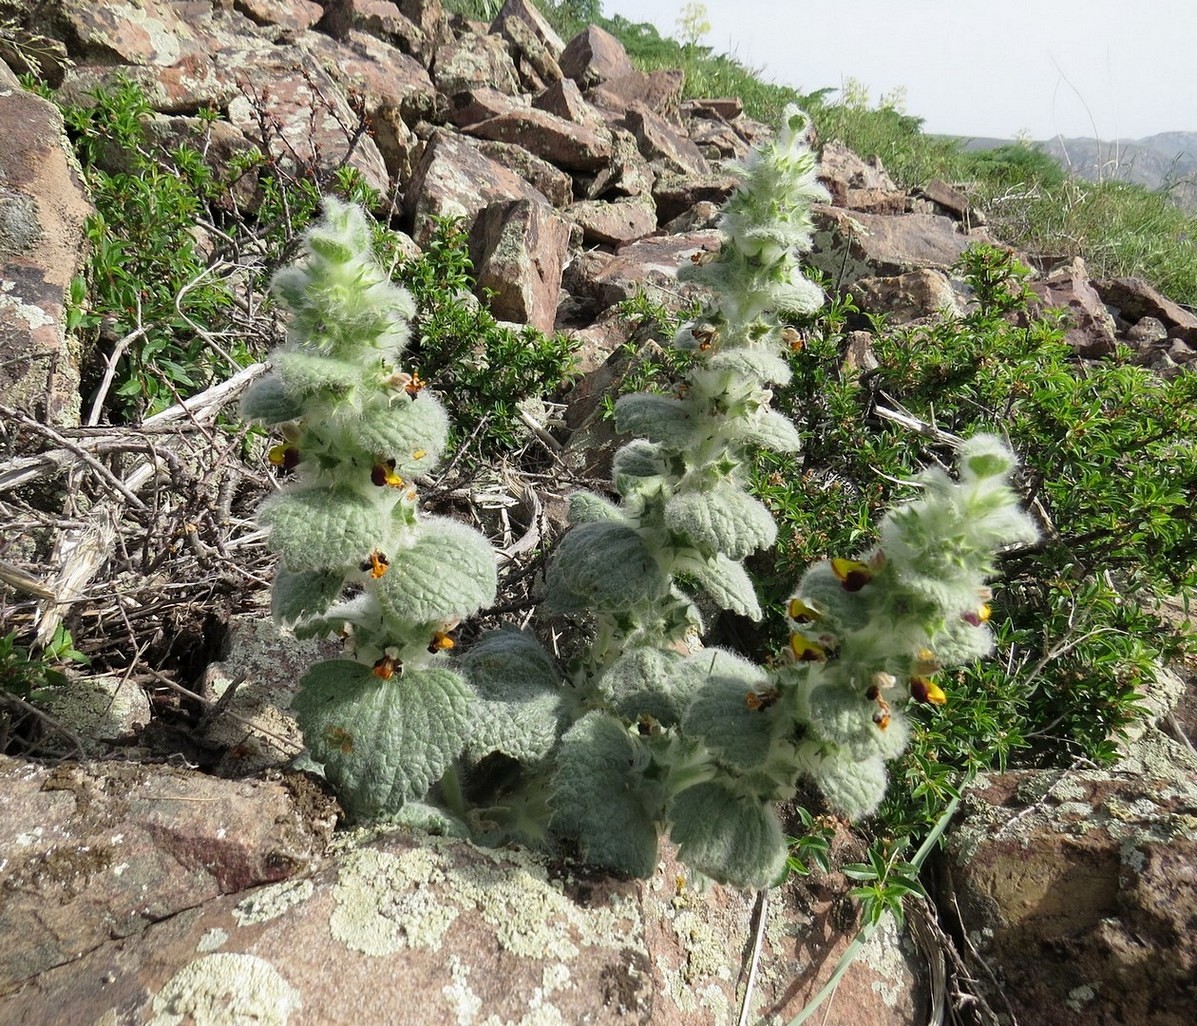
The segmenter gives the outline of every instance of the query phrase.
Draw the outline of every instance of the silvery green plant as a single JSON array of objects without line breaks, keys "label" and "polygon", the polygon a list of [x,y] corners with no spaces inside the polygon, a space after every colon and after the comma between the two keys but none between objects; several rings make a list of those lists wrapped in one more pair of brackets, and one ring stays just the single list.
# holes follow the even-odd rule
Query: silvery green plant
[{"label": "silvery green plant", "polygon": [[546,840],[546,833],[575,842],[586,860],[632,875],[647,876],[657,867],[659,837],[667,832],[692,870],[742,886],[769,886],[781,877],[787,852],[774,804],[792,795],[802,773],[820,783],[832,807],[853,818],[873,812],[885,790],[885,762],[903,751],[909,734],[904,711],[909,702],[943,700],[934,672],[989,651],[985,581],[998,548],[1035,535],[1006,482],[1015,460],[998,440],[983,436],[961,451],[959,484],[935,470],[922,479],[923,497],[886,517],[879,548],[855,560],[835,559],[809,570],[789,605],[791,646],[767,670],[730,651],[701,648],[702,621],[695,598],[756,619],[762,612],[741,560],[776,538],[772,515],[745,488],[747,462],[756,446],[794,452],[800,440],[792,424],[770,408],[770,384],[789,380],[785,350],[799,341],[782,317],[817,310],[823,296],[802,274],[799,262],[811,239],[810,203],[825,196],[804,137],[805,117],[792,109],[776,139],[753,154],[720,222],[726,239],[717,258],[690,269],[715,295],[703,318],[682,328],[674,344],[694,351],[694,365],[675,396],[636,394],[616,405],[616,426],[635,436],[614,458],[613,483],[619,502],[582,492],[570,502],[571,529],[558,547],[549,570],[545,605],[555,613],[587,613],[594,619],[594,643],[568,666],[563,690],[554,662],[530,634],[507,630],[488,636],[465,657],[464,666],[481,697],[473,755],[501,752],[523,764],[526,790],[475,813],[475,823],[528,840]]},{"label": "silvery green plant", "polygon": [[300,261],[275,275],[271,292],[288,315],[286,343],[271,355],[272,370],[245,394],[242,415],[278,429],[284,440],[270,451],[271,461],[292,475],[267,501],[258,515],[281,562],[272,592],[273,615],[303,637],[337,634],[344,637],[344,658],[318,663],[305,674],[293,706],[312,759],[321,766],[352,816],[373,817],[395,813],[406,801],[421,798],[460,754],[471,727],[472,691],[447,658],[457,622],[495,601],[497,567],[491,546],[478,532],[449,518],[422,516],[413,479],[433,468],[445,445],[450,425],[445,411],[402,360],[415,307],[408,292],[392,283],[374,257],[370,225],[357,207],[326,198],[323,216],[307,233]]}]

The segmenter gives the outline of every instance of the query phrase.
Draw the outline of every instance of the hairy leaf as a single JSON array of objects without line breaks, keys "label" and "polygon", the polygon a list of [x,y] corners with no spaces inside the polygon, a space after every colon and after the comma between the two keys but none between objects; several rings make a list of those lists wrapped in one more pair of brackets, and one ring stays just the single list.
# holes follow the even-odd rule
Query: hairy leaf
[{"label": "hairy leaf", "polygon": [[420,522],[414,545],[389,554],[391,562],[388,572],[378,580],[379,600],[386,612],[406,620],[423,623],[464,618],[495,601],[497,577],[494,553],[486,539],[472,528],[451,519],[435,517]]},{"label": "hairy leaf", "polygon": [[360,493],[346,488],[311,488],[300,490],[285,490],[269,498],[259,512],[259,521],[270,529],[269,545],[272,551],[280,552],[287,570],[298,571],[354,567],[378,546],[382,532],[376,505]]},{"label": "hairy leaf", "polygon": [[734,560],[742,559],[752,552],[773,544],[777,531],[772,515],[762,503],[728,482],[722,482],[707,491],[688,491],[674,495],[665,506],[665,522],[671,529],[687,536],[700,548],[708,552],[721,552]]},{"label": "hairy leaf", "polygon": [[681,860],[715,880],[745,888],[767,888],[777,883],[784,870],[787,852],[784,836],[774,811],[768,805],[749,796],[736,794],[718,782],[704,782],[687,789],[676,795],[669,806],[670,836],[678,846]]},{"label": "hairy leaf", "polygon": [[275,620],[287,624],[293,624],[302,619],[326,612],[339,596],[345,582],[341,571],[313,570],[294,572],[280,569],[275,579],[271,596],[271,611]]}]

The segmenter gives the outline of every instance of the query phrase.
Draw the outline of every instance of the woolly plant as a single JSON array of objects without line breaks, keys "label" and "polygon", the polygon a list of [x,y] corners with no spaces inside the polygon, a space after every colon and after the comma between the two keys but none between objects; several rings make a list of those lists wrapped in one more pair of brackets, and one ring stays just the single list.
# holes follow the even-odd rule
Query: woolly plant
[{"label": "woolly plant", "polygon": [[790,603],[792,645],[767,670],[730,651],[701,648],[700,601],[758,619],[762,612],[742,559],[775,541],[775,525],[767,508],[746,491],[746,467],[755,447],[794,452],[800,443],[794,425],[770,408],[770,384],[789,380],[786,349],[798,339],[783,317],[817,310],[823,296],[801,273],[800,256],[810,246],[812,201],[825,197],[804,139],[805,117],[792,109],[776,139],[754,153],[722,215],[723,245],[716,259],[695,263],[688,274],[710,286],[714,297],[701,319],[682,328],[674,342],[696,358],[677,395],[627,395],[616,404],[616,427],[635,436],[613,459],[613,485],[620,501],[582,492],[570,501],[571,526],[549,568],[545,605],[555,613],[587,613],[594,619],[594,642],[568,666],[563,690],[550,659],[532,635],[506,630],[482,639],[463,663],[481,699],[472,753],[502,752],[524,766],[525,799],[503,798],[477,817],[528,841],[529,807],[548,817],[551,835],[573,841],[587,860],[632,875],[649,876],[657,865],[659,837],[667,831],[689,867],[708,877],[745,886],[768,886],[782,875],[787,849],[773,805],[790,796],[803,772],[818,781],[833,808],[854,818],[873,812],[886,788],[884,763],[904,750],[908,735],[903,708],[911,701],[939,701],[944,695],[930,677],[938,669],[988,651],[984,581],[998,547],[1034,536],[1006,482],[1014,460],[996,439],[975,439],[962,450],[959,485],[937,471],[924,476],[925,496],[886,518],[879,548],[855,560],[833,560],[810,569]]},{"label": "woolly plant", "polygon": [[443,408],[402,360],[415,307],[408,292],[392,283],[373,255],[370,226],[358,208],[327,198],[322,219],[307,233],[300,262],[277,273],[271,285],[274,298],[289,316],[286,343],[271,356],[272,370],[244,396],[242,415],[279,429],[285,440],[270,451],[270,460],[291,475],[262,508],[259,517],[281,562],[272,593],[273,615],[303,638],[337,633],[345,638],[344,658],[314,664],[304,677],[293,706],[312,759],[320,764],[352,816],[373,817],[394,813],[405,801],[422,797],[460,753],[469,731],[473,698],[466,681],[447,663],[453,630],[460,620],[494,601],[497,567],[491,547],[479,533],[449,518],[422,516],[413,477],[429,472],[443,451],[450,424]]}]

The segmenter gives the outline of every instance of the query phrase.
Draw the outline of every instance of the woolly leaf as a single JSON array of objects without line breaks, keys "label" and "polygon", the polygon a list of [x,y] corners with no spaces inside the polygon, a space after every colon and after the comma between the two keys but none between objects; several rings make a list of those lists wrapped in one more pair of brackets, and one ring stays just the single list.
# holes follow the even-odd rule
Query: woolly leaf
[{"label": "woolly leaf", "polygon": [[663,727],[670,727],[680,721],[689,694],[678,695],[672,688],[672,673],[683,657],[674,651],[653,647],[645,647],[628,650],[604,672],[598,683],[598,690],[608,700],[615,711],[629,722],[635,722],[642,716],[651,716]]},{"label": "woolly leaf", "polygon": [[375,548],[382,533],[377,506],[360,493],[346,488],[312,488],[303,490],[285,490],[269,498],[259,511],[259,522],[270,528],[269,547],[282,555],[286,569],[293,571],[354,567]]},{"label": "woolly leaf", "polygon": [[742,770],[760,766],[767,760],[777,719],[774,706],[760,699],[770,693],[770,681],[761,668],[729,652],[714,650],[690,657],[699,669],[707,668],[706,678],[695,693],[683,720],[683,730],[686,735],[701,738],[721,761]]},{"label": "woolly leaf", "polygon": [[722,609],[760,621],[762,613],[751,579],[742,565],[718,552],[714,557],[705,562],[695,561],[693,565],[687,565],[685,569]]},{"label": "woolly leaf", "polygon": [[[362,448],[380,461],[395,459],[395,471],[403,477],[426,472],[432,469],[447,443],[450,427],[448,415],[441,404],[429,394],[421,392],[413,400],[401,394],[388,406],[378,406],[365,411],[360,419],[353,423],[351,428]],[[423,455],[418,457],[413,454],[423,451]]]},{"label": "woolly leaf", "polygon": [[801,444],[800,435],[791,421],[781,413],[770,409],[762,409],[757,412],[752,420],[742,432],[742,436],[746,441],[777,452],[797,452]]},{"label": "woolly leaf", "polygon": [[326,612],[339,596],[345,582],[343,573],[339,571],[317,570],[290,572],[285,569],[280,569],[275,579],[271,596],[271,611],[275,621],[286,624],[293,624],[302,619]]},{"label": "woolly leaf", "polygon": [[679,793],[669,805],[670,836],[678,846],[681,860],[714,880],[744,888],[768,888],[777,883],[785,868],[787,850],[783,833],[774,811],[758,800],[734,793],[719,782],[699,783]]},{"label": "woolly leaf", "polygon": [[617,506],[601,496],[588,491],[581,491],[573,494],[569,499],[568,517],[571,524],[578,524],[602,521],[624,521],[624,516]]},{"label": "woolly leaf", "polygon": [[872,814],[884,798],[887,783],[884,760],[879,756],[861,760],[845,751],[835,752],[821,760],[811,774],[831,807],[851,820],[857,820]]},{"label": "woolly leaf", "polygon": [[495,601],[497,577],[494,553],[486,539],[472,528],[451,519],[435,517],[421,521],[413,545],[389,554],[391,567],[377,582],[379,601],[385,613],[413,622],[424,623],[462,619]]},{"label": "woolly leaf", "polygon": [[281,423],[299,418],[303,412],[302,405],[285,391],[281,377],[276,373],[270,373],[253,383],[242,398],[239,411],[242,418],[249,420],[257,420],[269,425]]},{"label": "woolly leaf", "polygon": [[657,863],[658,837],[654,814],[658,801],[635,768],[648,758],[620,722],[597,710],[578,721],[563,737],[552,783],[553,827],[565,836],[576,838],[587,861],[631,876],[649,877]]},{"label": "woolly leaf", "polygon": [[636,439],[620,448],[613,458],[612,478],[621,494],[626,494],[634,485],[638,479],[649,479],[662,476],[665,472],[665,468],[660,447],[643,439]]},{"label": "woolly leaf", "polygon": [[314,396],[346,396],[362,381],[362,371],[355,363],[323,356],[291,351],[281,351],[272,354],[272,361],[286,395],[296,402]]},{"label": "woolly leaf", "polygon": [[637,393],[620,397],[615,406],[615,424],[618,431],[661,443],[675,449],[684,449],[693,445],[698,433],[691,404],[671,397],[645,393]]},{"label": "woolly leaf", "polygon": [[378,680],[367,666],[352,661],[338,660],[315,664],[305,676],[292,706],[313,759],[321,764],[347,812],[355,819],[377,818],[396,812],[406,801],[423,797],[464,747],[472,710],[472,693],[463,678],[442,666],[411,670],[389,681]]},{"label": "woolly leaf", "polygon": [[786,361],[764,350],[741,348],[723,350],[711,357],[706,366],[714,370],[730,370],[739,375],[754,377],[762,382],[771,382],[784,385],[791,380],[792,372]]},{"label": "woolly leaf", "polygon": [[[669,592],[669,578],[661,569],[636,531],[625,524],[607,521],[578,525],[567,533],[559,546],[550,574],[550,588],[546,600],[560,612],[578,608],[597,607],[606,610],[623,610],[645,601],[657,601]],[[567,604],[572,597],[582,602],[582,606],[557,604],[557,600]]]},{"label": "woolly leaf", "polygon": [[873,718],[879,706],[859,692],[834,683],[813,687],[806,700],[806,709],[810,722],[810,729],[820,737],[846,750],[852,757],[862,760],[878,755],[886,759],[896,758],[904,750],[909,739],[909,729],[904,718],[895,714],[889,717],[883,730]]},{"label": "woolly leaf", "polygon": [[706,492],[690,491],[674,495],[665,506],[665,522],[671,529],[689,537],[696,546],[708,552],[722,552],[734,560],[742,559],[753,551],[772,545],[776,537],[776,525],[769,511],[761,502],[727,482],[721,482]]},{"label": "woolly leaf", "polygon": [[555,745],[568,717],[566,698],[551,659],[534,637],[514,629],[505,629],[487,635],[462,658],[459,664],[479,698],[468,748],[476,759],[496,750],[525,763],[536,763],[543,759]]}]

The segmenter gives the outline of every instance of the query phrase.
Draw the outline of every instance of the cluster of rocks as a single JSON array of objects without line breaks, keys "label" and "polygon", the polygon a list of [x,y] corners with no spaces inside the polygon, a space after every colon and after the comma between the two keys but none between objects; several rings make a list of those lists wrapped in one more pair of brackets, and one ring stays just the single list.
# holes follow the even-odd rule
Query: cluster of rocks
[{"label": "cluster of rocks", "polygon": [[[292,1023],[455,1021],[709,1023],[734,1017],[744,941],[754,924],[751,900],[718,888],[699,898],[682,890],[670,861],[644,887],[550,872],[536,859],[391,836],[327,847],[332,812],[299,778],[277,774],[250,785],[168,768],[89,764],[54,770],[0,763],[0,1020],[169,1023],[235,1002],[264,1021]],[[217,110],[205,156],[219,167],[256,145],[297,173],[330,173],[345,159],[400,210],[394,225],[423,245],[437,216],[464,218],[478,280],[499,318],[577,334],[582,372],[567,419],[580,438],[632,330],[612,307],[641,290],[670,308],[691,299],[677,269],[718,246],[717,207],[736,185],[730,168],[768,129],[745,116],[737,100],[682,101],[680,72],[637,72],[616,39],[592,26],[566,44],[527,0],[508,0],[491,25],[449,15],[438,0],[101,0],[40,0],[16,8],[30,27],[59,41],[64,62],[51,71],[61,94],[77,102],[122,75],[140,84],[154,107],[146,142],[165,149],[195,136],[201,108]],[[1142,773],[1064,780],[1028,773],[987,779],[944,861],[964,911],[966,938],[997,976],[989,1004],[1028,1023],[1181,1023],[1193,998],[1193,800],[1197,766],[1188,749],[1151,729],[1142,740]],[[0,387],[6,402],[60,426],[79,422],[79,352],[65,325],[69,283],[84,263],[83,224],[90,209],[53,105],[21,89],[12,69],[0,63],[0,119],[8,134],[0,162]],[[990,236],[965,195],[943,182],[913,194],[897,188],[881,167],[829,142],[820,153],[831,204],[818,210],[813,264],[868,312],[901,324],[964,310],[970,297],[950,269],[966,247]],[[1175,374],[1197,351],[1197,318],[1140,281],[1091,279],[1076,259],[1045,271],[1034,284],[1043,305],[1070,310],[1070,339],[1084,358],[1100,358],[1127,342],[1150,367]],[[833,880],[770,903],[756,1003],[759,1014],[785,1022],[820,986],[848,941]],[[906,1023],[924,1002],[922,955],[880,933],[843,982],[827,1023]],[[212,680],[252,675],[242,695],[276,717],[259,733],[232,728],[229,749],[272,751],[270,738],[286,737],[285,685],[264,683],[265,667],[286,665],[292,641]],[[251,174],[237,185],[236,202],[252,212],[258,188]],[[127,728],[105,720],[95,749]],[[867,334],[852,347],[867,362]]]}]

